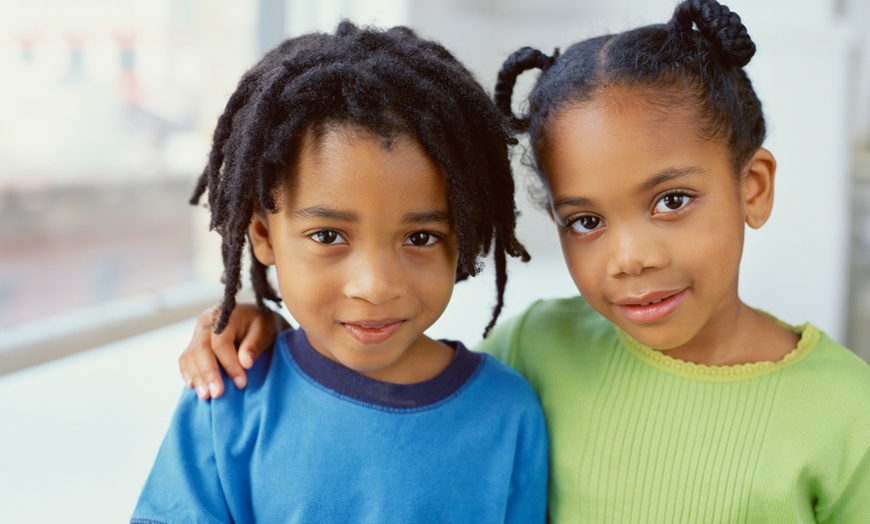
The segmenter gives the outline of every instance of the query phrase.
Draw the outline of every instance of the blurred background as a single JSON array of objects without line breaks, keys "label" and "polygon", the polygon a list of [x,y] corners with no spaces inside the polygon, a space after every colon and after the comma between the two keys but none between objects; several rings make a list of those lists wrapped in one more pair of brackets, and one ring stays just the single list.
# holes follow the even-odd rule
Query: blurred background
[{"label": "blurred background", "polygon": [[[0,522],[119,522],[127,519],[156,453],[182,386],[175,362],[192,334],[195,314],[216,302],[221,291],[219,243],[203,210],[186,203],[207,154],[212,129],[239,77],[261,54],[285,37],[313,30],[331,30],[341,18],[380,25],[406,24],[448,46],[490,89],[501,62],[516,48],[531,44],[549,53],[586,37],[668,19],[676,2],[669,0],[322,0],[0,0]],[[767,146],[779,160],[776,202],[770,223],[749,235],[740,278],[743,299],[792,323],[812,321],[863,358],[870,359],[870,35],[870,4],[864,0],[736,0],[726,3],[742,17],[759,49],[748,70],[763,103],[769,126]],[[505,317],[519,312],[535,299],[576,293],[562,262],[554,227],[520,190],[520,236],[534,257],[530,264],[511,263]],[[430,334],[477,343],[494,301],[493,274],[488,273],[457,286],[452,305]],[[517,150],[517,176],[522,189],[531,178]],[[521,94],[535,75],[521,76]]]}]

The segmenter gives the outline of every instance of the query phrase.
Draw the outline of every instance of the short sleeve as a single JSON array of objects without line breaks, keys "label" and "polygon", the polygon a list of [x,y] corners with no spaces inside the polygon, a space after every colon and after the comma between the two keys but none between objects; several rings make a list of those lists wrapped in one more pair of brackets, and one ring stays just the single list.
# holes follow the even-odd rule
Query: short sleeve
[{"label": "short sleeve", "polygon": [[543,413],[536,398],[533,404],[526,412],[522,420],[518,437],[517,454],[511,480],[511,491],[505,522],[521,524],[528,523],[542,523],[546,521],[549,470],[548,465],[548,438]]},{"label": "short sleeve", "polygon": [[834,502],[828,507],[823,509],[817,516],[820,523],[851,523],[866,522],[870,513],[870,447],[867,447],[855,465],[851,475],[844,479],[845,487]]},{"label": "short sleeve", "polygon": [[142,491],[130,522],[134,524],[150,524],[174,522],[207,523],[231,522],[231,519],[217,469],[212,428],[211,401],[199,400],[192,389],[185,389],[175,412],[169,429],[160,448],[155,462]]}]

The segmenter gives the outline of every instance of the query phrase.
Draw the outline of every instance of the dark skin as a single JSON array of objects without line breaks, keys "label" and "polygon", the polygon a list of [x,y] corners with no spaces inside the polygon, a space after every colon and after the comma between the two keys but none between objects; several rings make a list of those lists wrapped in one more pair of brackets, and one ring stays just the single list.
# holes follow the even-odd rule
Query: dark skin
[{"label": "dark skin", "polygon": [[277,313],[263,314],[253,303],[241,303],[232,312],[227,328],[219,335],[215,334],[213,326],[219,307],[211,308],[202,312],[197,319],[197,324],[191,341],[178,360],[181,373],[187,387],[195,388],[199,399],[219,398],[224,390],[224,384],[219,369],[223,368],[236,386],[241,389],[247,385],[246,370],[251,368],[259,356],[270,348],[277,334],[290,326],[286,319]]}]

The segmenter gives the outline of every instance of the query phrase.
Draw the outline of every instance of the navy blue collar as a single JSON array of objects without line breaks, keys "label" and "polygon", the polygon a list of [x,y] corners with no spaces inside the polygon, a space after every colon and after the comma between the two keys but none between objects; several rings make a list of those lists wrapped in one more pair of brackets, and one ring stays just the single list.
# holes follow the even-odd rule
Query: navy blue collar
[{"label": "navy blue collar", "polygon": [[413,384],[395,384],[381,381],[364,376],[333,361],[316,351],[309,343],[302,329],[291,330],[279,334],[280,341],[289,348],[289,353],[302,371],[319,384],[341,395],[366,403],[391,408],[419,408],[440,402],[454,393],[470,380],[480,366],[484,355],[470,351],[458,342],[444,341],[455,349],[454,357],[446,369],[438,375],[429,380]]}]

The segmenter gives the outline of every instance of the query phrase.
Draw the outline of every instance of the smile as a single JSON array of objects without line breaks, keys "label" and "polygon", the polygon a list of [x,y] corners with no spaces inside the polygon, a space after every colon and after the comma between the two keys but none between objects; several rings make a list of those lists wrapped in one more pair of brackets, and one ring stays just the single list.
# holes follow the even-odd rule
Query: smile
[{"label": "smile", "polygon": [[641,297],[637,299],[628,299],[621,301],[616,304],[622,314],[626,319],[639,324],[645,324],[657,322],[664,319],[674,312],[681,302],[685,294],[685,289],[675,293],[671,292],[651,294],[645,297]]},{"label": "smile", "polygon": [[353,322],[342,322],[341,324],[350,335],[359,342],[363,344],[376,344],[381,343],[387,340],[400,330],[406,320],[388,319],[386,320],[369,320]]}]

